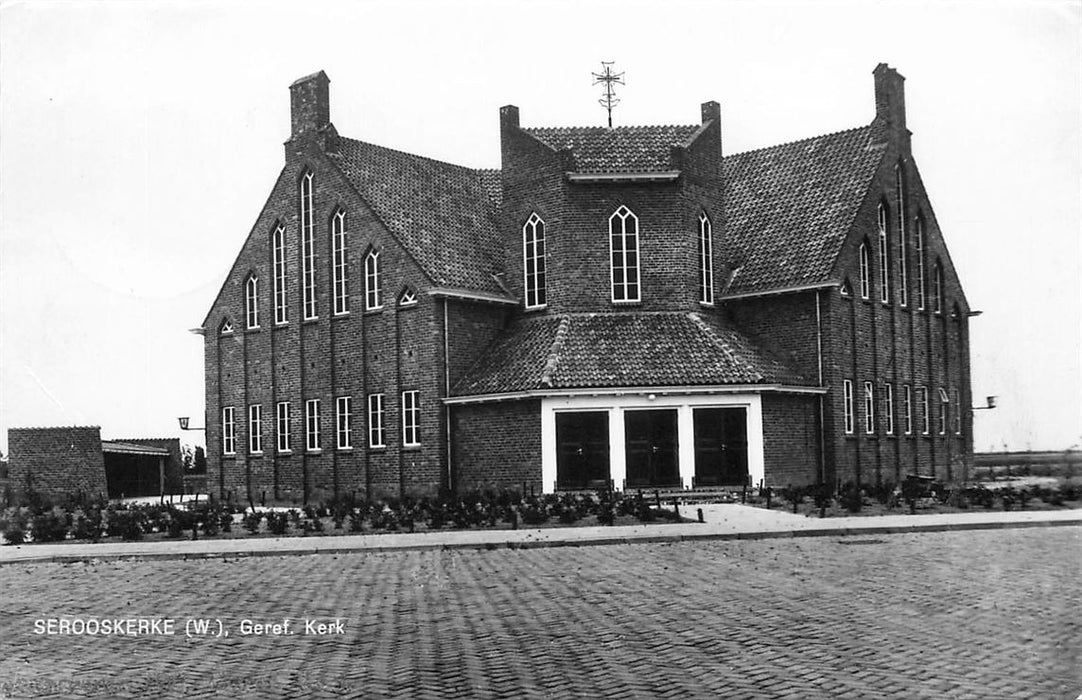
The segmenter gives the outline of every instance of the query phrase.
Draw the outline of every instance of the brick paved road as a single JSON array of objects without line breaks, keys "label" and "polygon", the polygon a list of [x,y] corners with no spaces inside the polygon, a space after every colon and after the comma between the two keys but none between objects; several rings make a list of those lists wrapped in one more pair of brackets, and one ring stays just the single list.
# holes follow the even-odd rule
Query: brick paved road
[{"label": "brick paved road", "polygon": [[[1076,698],[1082,691],[1082,528],[1066,527],[863,537],[489,551],[417,552],[224,560],[13,565],[0,567],[0,696],[198,697],[525,697]],[[175,617],[181,627],[191,618],[221,618],[229,637],[189,640],[183,634],[142,637],[35,636],[36,618]],[[293,637],[240,636],[240,620],[276,621],[292,618]],[[303,636],[303,618],[344,619],[344,635]]]}]

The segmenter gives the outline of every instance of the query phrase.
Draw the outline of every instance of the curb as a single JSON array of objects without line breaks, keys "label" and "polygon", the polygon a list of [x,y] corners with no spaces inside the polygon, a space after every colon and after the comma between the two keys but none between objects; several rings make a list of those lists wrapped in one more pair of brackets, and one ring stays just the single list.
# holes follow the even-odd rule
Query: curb
[{"label": "curb", "polygon": [[483,551],[646,544],[673,544],[687,542],[778,539],[824,537],[850,537],[878,535],[1030,528],[1082,526],[1082,518],[1063,520],[914,524],[910,526],[874,526],[858,528],[843,528],[831,527],[796,530],[772,530],[714,533],[662,535],[649,535],[641,537],[598,537],[575,540],[544,540],[469,542],[434,544],[409,544],[367,547],[289,548],[281,550],[237,550],[217,552],[149,552],[129,554],[80,554],[17,558],[0,561],[0,566],[34,563],[57,563],[61,564],[137,560],[178,560],[235,559],[282,556],[369,554],[416,551]]}]

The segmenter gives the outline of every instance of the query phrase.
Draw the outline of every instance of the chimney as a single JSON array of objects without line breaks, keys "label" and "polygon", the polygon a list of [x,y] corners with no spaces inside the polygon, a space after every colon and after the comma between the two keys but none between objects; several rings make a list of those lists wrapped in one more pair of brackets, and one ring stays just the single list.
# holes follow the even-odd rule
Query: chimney
[{"label": "chimney", "polygon": [[876,119],[882,121],[893,129],[906,134],[904,91],[904,77],[884,63],[879,63],[873,71],[875,95]]},{"label": "chimney", "polygon": [[720,122],[721,117],[720,112],[720,106],[718,102],[714,101],[709,101],[701,104],[701,113],[702,123],[705,124],[709,121]]},{"label": "chimney", "polygon": [[292,127],[291,138],[296,138],[301,135],[319,131],[329,126],[329,79],[323,70],[295,81],[290,87],[291,97],[291,115]]},{"label": "chimney", "polygon": [[511,105],[500,107],[500,119],[501,129],[507,127],[512,127],[519,128],[520,124],[519,110],[517,106]]}]

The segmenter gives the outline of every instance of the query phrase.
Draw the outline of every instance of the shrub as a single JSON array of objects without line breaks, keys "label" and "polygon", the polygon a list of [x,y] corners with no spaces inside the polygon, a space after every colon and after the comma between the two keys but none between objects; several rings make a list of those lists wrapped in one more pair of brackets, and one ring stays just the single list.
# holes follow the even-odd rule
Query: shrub
[{"label": "shrub", "polygon": [[69,519],[68,514],[62,509],[56,506],[39,514],[31,517],[30,525],[34,542],[46,542],[61,541],[65,539],[68,533]]},{"label": "shrub", "polygon": [[247,532],[252,535],[257,535],[260,531],[261,525],[263,518],[263,514],[259,512],[253,511],[244,515],[242,523]]},{"label": "shrub", "polygon": [[277,536],[285,535],[289,529],[291,520],[290,513],[286,512],[267,512],[266,517],[268,530],[273,534]]},{"label": "shrub", "polygon": [[0,518],[0,529],[7,543],[11,545],[17,545],[25,542],[27,530],[29,526],[30,510],[26,507],[11,507],[6,510],[2,518]]}]

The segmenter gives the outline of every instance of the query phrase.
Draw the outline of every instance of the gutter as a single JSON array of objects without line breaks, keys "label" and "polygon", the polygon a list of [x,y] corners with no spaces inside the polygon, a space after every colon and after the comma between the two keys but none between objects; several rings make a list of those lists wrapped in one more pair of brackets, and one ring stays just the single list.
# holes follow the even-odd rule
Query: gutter
[{"label": "gutter", "polygon": [[744,385],[723,385],[690,387],[685,386],[633,387],[605,388],[586,388],[557,390],[547,389],[533,389],[511,392],[449,397],[442,400],[448,405],[455,405],[520,400],[536,398],[595,396],[660,395],[691,395],[714,394],[769,393],[826,394],[827,388],[776,384],[746,384]]}]

